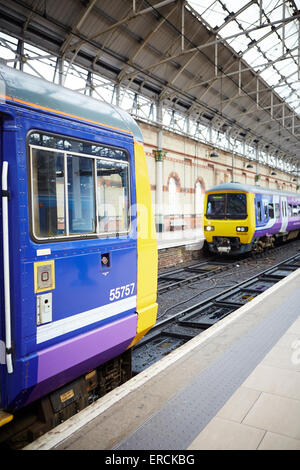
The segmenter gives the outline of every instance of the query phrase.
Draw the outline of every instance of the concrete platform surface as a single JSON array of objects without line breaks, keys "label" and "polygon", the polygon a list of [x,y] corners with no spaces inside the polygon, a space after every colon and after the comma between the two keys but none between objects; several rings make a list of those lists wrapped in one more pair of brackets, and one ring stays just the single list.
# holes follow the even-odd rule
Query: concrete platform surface
[{"label": "concrete platform surface", "polygon": [[71,449],[142,450],[251,449],[300,449],[300,269],[293,273],[251,301],[126,383],[27,447],[27,449]]}]

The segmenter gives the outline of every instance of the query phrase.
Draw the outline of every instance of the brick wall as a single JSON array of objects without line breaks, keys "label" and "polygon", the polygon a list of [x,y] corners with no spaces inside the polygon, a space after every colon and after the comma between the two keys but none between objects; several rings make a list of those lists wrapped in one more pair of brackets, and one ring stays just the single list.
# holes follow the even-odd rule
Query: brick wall
[{"label": "brick wall", "polygon": [[158,267],[159,271],[164,271],[164,268],[173,267],[178,267],[182,264],[198,260],[202,260],[204,257],[204,253],[202,249],[194,250],[189,249],[189,247],[181,246],[177,246],[179,247],[175,247],[160,249],[158,251]]}]

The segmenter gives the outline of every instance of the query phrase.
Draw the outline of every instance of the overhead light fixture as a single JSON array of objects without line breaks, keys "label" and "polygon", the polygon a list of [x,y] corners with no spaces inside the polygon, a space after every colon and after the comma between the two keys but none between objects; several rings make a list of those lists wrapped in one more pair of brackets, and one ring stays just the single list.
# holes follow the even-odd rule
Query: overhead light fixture
[{"label": "overhead light fixture", "polygon": [[215,157],[219,157],[219,156],[215,149],[210,153],[210,157],[217,158]]},{"label": "overhead light fixture", "polygon": [[271,174],[273,176],[277,175],[278,174],[274,171],[272,171]]},{"label": "overhead light fixture", "polygon": [[246,165],[246,168],[253,168],[253,165],[249,163],[249,164]]},{"label": "overhead light fixture", "polygon": [[298,179],[294,178],[293,177],[292,182],[297,182],[297,180]]}]

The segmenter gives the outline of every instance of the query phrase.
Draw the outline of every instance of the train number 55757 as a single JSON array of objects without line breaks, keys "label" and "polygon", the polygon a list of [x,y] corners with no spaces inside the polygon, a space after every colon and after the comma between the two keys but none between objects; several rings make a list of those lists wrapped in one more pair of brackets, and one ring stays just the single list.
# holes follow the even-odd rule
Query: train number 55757
[{"label": "train number 55757", "polygon": [[128,296],[133,294],[135,286],[135,283],[131,283],[124,286],[118,287],[110,290],[109,300],[112,301],[116,300],[121,299]]}]

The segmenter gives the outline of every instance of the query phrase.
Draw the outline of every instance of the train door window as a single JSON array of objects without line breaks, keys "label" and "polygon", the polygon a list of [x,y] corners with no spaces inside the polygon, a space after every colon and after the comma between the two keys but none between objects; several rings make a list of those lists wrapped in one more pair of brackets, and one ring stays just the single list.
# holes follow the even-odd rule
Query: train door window
[{"label": "train door window", "polygon": [[128,171],[128,164],[124,162],[111,162],[103,160],[97,160],[97,213],[99,229],[100,233],[116,234],[122,232],[127,232],[129,228],[129,207],[128,188],[129,190]]},{"label": "train door window", "polygon": [[293,217],[297,216],[298,212],[297,206],[295,203],[292,208]]},{"label": "train door window", "polygon": [[93,160],[90,158],[68,155],[67,160],[68,190],[67,188],[68,202],[68,216],[69,234],[77,234],[94,233],[96,230],[95,215],[95,188],[94,183]]},{"label": "train door window", "polygon": [[34,149],[32,151],[31,169],[32,175],[33,197],[32,211],[33,225],[33,231],[38,238],[52,237],[65,235],[66,231],[65,216],[64,179],[64,157],[62,153],[49,151],[42,149]]},{"label": "train door window", "polygon": [[280,207],[279,203],[275,203],[275,215],[276,219],[279,219],[280,217]]},{"label": "train door window", "polygon": [[269,217],[268,212],[268,204],[265,200],[263,203],[264,207],[264,219],[267,220],[268,220]]},{"label": "train door window", "polygon": [[262,221],[261,206],[261,202],[259,201],[257,201],[257,221],[260,222]]},{"label": "train door window", "polygon": [[270,219],[274,219],[274,207],[273,203],[269,203],[268,205],[269,215]]}]

